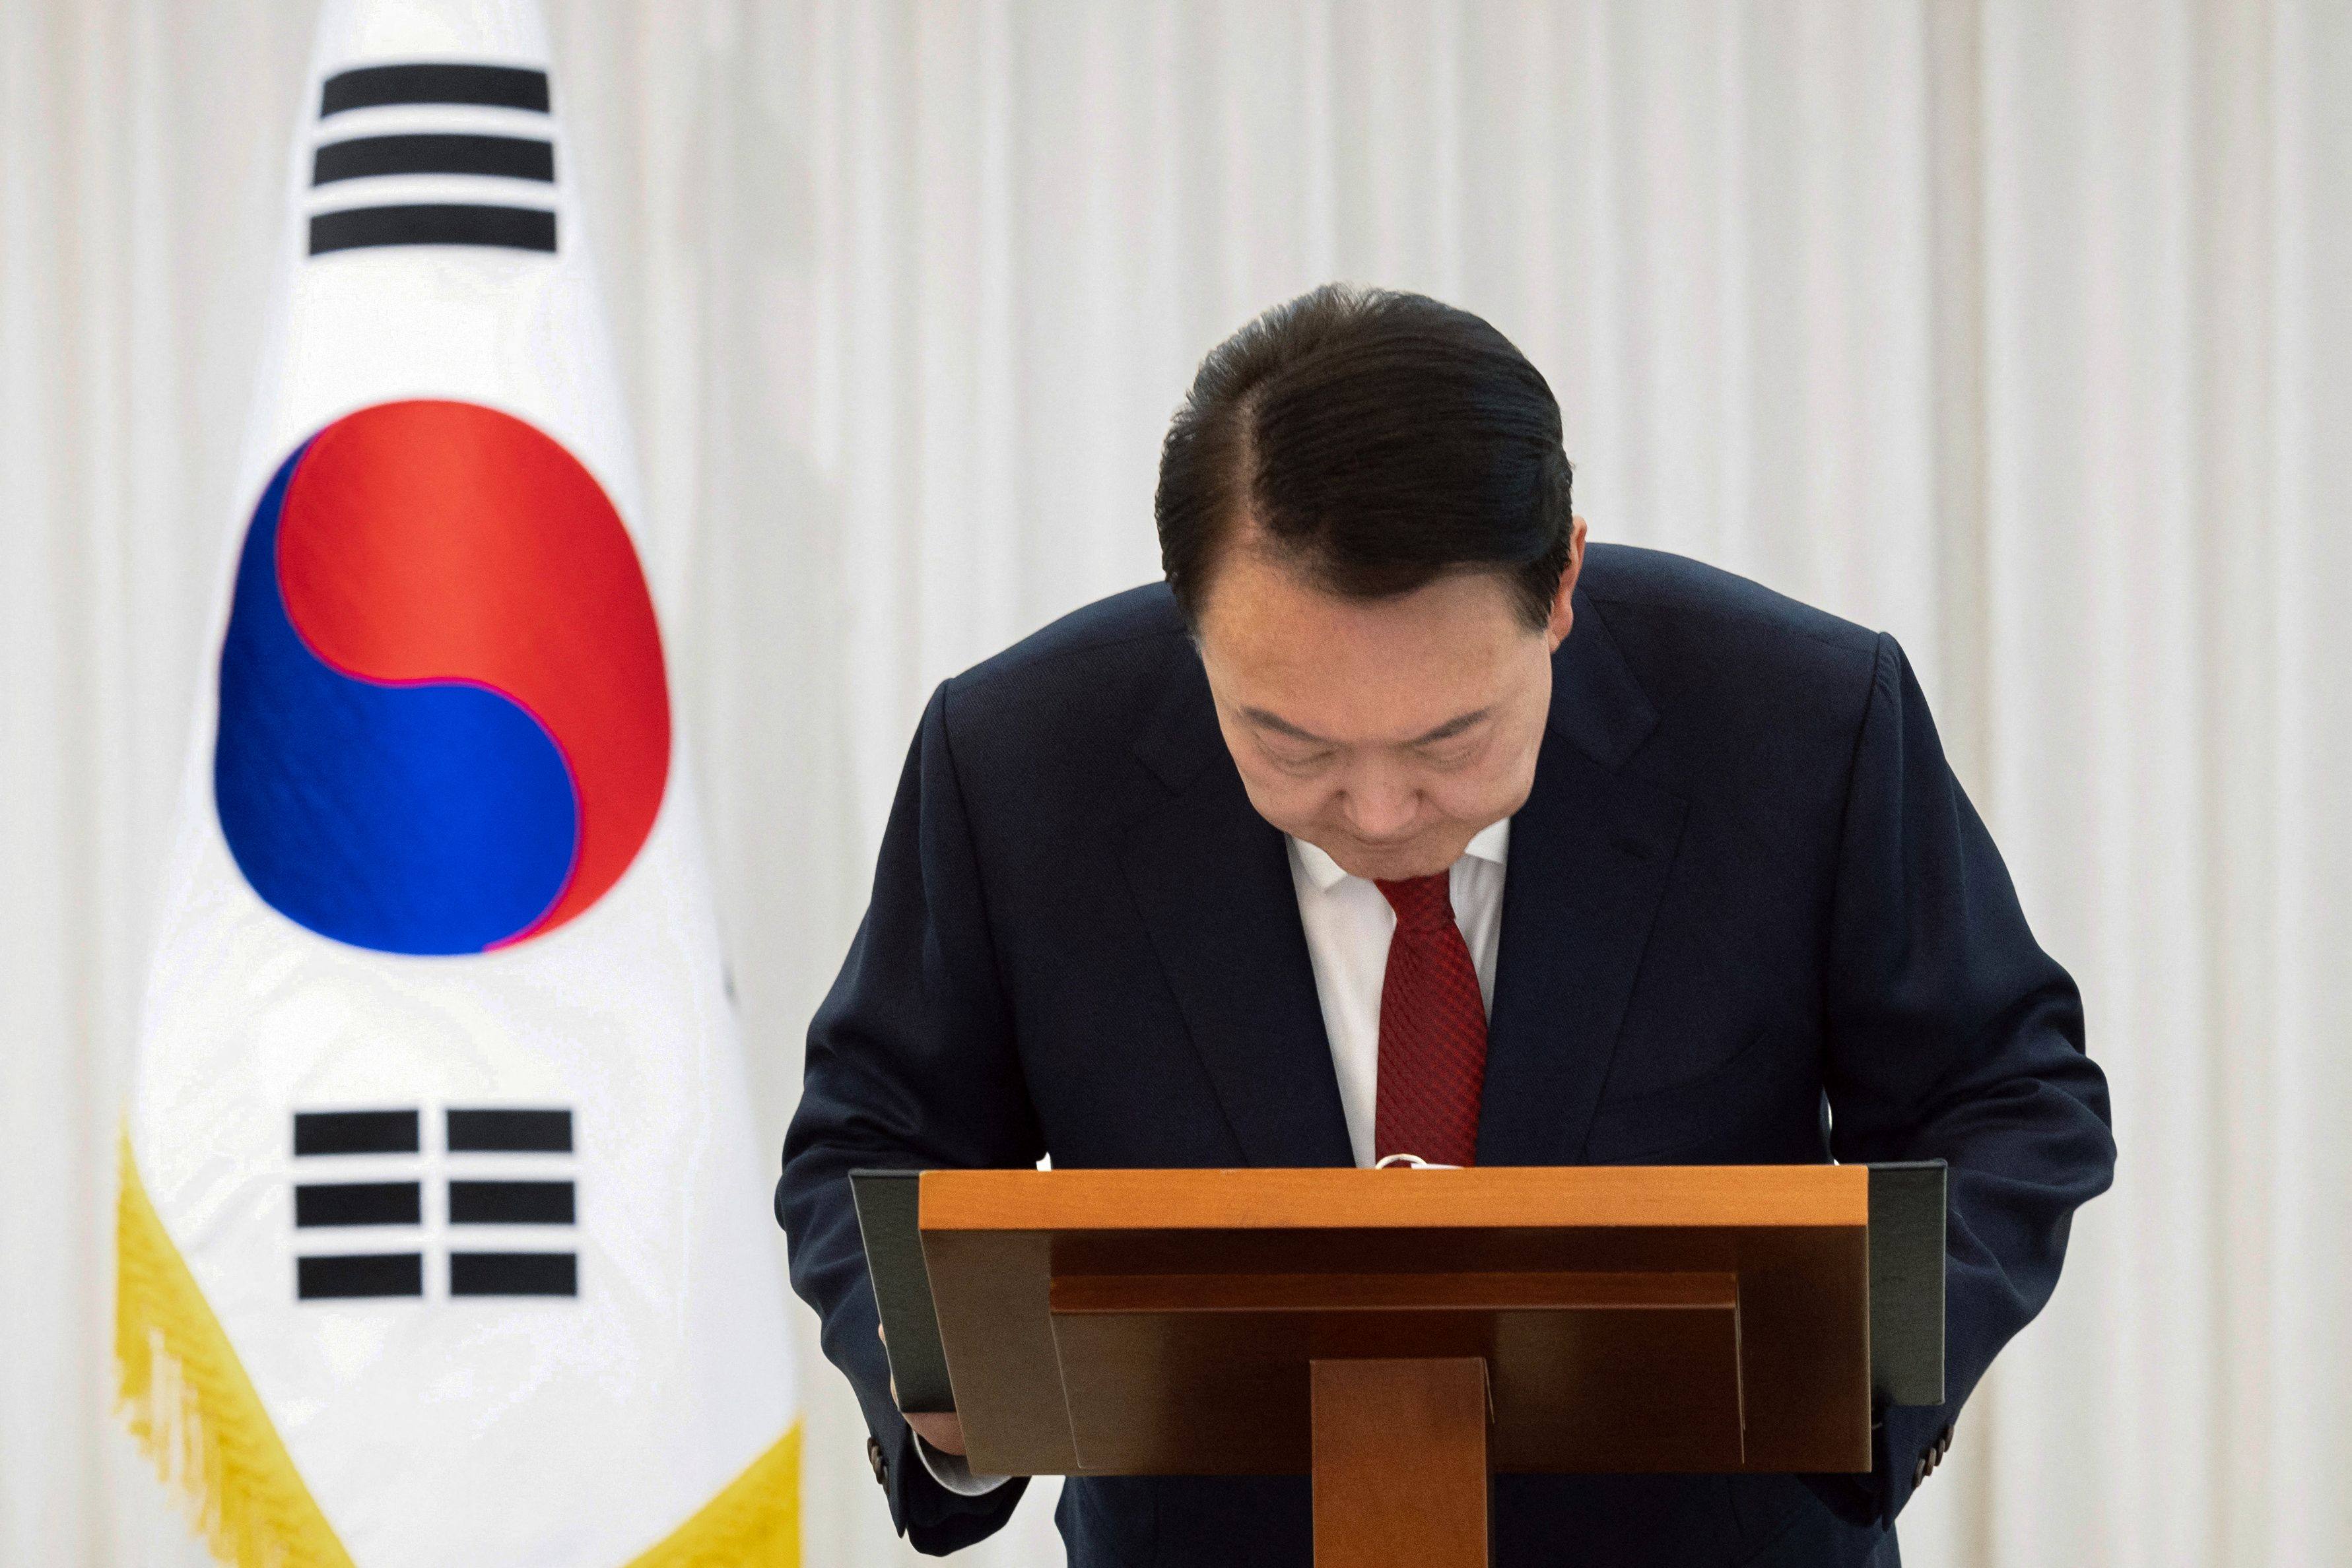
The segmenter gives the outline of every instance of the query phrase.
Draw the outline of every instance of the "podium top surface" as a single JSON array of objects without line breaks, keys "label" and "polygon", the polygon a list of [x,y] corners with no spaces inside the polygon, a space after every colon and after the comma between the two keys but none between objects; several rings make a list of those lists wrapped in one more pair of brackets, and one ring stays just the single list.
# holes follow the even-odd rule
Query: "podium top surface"
[{"label": "podium top surface", "polygon": [[1222,1169],[929,1170],[921,1173],[920,1226],[922,1232],[1089,1232],[1215,1230],[1489,1228],[1779,1229],[1865,1228],[1870,1218],[1869,1171],[1864,1166],[1823,1165],[1679,1167],[1566,1167]]}]

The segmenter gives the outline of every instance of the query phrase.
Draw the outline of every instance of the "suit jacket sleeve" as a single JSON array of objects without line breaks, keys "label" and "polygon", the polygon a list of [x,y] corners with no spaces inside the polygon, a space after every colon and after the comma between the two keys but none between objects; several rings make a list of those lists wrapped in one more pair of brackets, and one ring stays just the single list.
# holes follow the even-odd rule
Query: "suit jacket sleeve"
[{"label": "suit jacket sleeve", "polygon": [[940,687],[924,714],[886,828],[871,902],[837,979],[810,1026],[802,1102],[788,1133],[775,1207],[788,1236],[793,1288],[821,1316],[824,1351],[851,1381],[879,1452],[893,1521],[918,1549],[938,1555],[970,1544],[1001,1528],[1026,1485],[1019,1479],[976,1498],[952,1494],[929,1474],[893,1399],[847,1175],[854,1168],[1033,1166],[1044,1150],[1013,1046],[1008,1005],[1000,987],[978,868],[949,738],[947,687]]},{"label": "suit jacket sleeve", "polygon": [[1844,1511],[1890,1522],[1912,1492],[1918,1467],[2000,1347],[2041,1309],[2057,1281],[2073,1210],[2110,1185],[2115,1155],[2105,1078],[2085,1055],[2081,1000],[2074,981],[2033,940],[1998,850],[1948,766],[1921,691],[1895,640],[1882,635],[1850,777],[1831,925],[1825,1075],[1835,1157],[1844,1162],[1940,1158],[1948,1162],[1946,1406],[1885,1410],[1866,1497],[1847,1491]]}]

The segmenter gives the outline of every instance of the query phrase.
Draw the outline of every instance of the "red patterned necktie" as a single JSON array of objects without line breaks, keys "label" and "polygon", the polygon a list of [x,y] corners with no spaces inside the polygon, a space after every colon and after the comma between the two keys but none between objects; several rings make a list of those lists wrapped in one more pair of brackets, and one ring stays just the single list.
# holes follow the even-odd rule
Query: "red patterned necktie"
[{"label": "red patterned necktie", "polygon": [[1387,960],[1380,1014],[1375,1128],[1376,1157],[1409,1153],[1434,1164],[1470,1166],[1475,1159],[1487,1043],[1487,1022],[1477,974],[1452,909],[1448,872],[1424,877],[1376,883],[1397,915]]}]

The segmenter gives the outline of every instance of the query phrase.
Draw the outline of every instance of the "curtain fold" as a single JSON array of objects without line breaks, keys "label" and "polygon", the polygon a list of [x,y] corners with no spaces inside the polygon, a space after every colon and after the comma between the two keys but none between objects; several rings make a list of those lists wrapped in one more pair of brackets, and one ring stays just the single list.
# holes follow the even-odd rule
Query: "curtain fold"
[{"label": "curtain fold", "polygon": [[[2351,1147],[2336,1127],[2352,1101],[2352,12],[2334,0],[1800,0],[1799,4],[1052,0],[574,0],[551,4],[562,96],[638,426],[678,700],[688,706],[764,1131],[778,1143],[797,1088],[801,1031],[848,942],[912,721],[931,685],[1063,611],[1157,573],[1149,508],[1159,436],[1199,354],[1256,309],[1333,276],[1428,290],[1488,315],[1553,381],[1593,535],[1697,555],[1901,637],[2044,941],[2082,979],[2124,1151],[2116,1190],[2084,1212],[2053,1306],[2000,1360],[1905,1522],[1906,1559],[1928,1566],[2352,1562]],[[154,886],[226,541],[283,167],[311,17],[266,0],[15,0],[0,16],[0,1565],[199,1563],[106,1410],[111,1156]],[[856,1415],[803,1315],[809,1563],[905,1562],[866,1469]],[[975,1563],[1059,1561],[1045,1488]]]}]

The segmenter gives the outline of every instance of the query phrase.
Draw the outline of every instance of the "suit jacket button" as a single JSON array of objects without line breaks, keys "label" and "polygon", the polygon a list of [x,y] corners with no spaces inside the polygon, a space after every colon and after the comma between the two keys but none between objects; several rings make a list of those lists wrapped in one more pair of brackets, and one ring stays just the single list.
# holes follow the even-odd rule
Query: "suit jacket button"
[{"label": "suit jacket button", "polygon": [[1916,1465],[1913,1479],[1913,1487],[1915,1490],[1923,1485],[1930,1471],[1930,1465],[1924,1454]]},{"label": "suit jacket button", "polygon": [[1936,1446],[1936,1450],[1939,1458],[1948,1453],[1954,1436],[1954,1429],[1951,1424],[1948,1423],[1938,1432]]},{"label": "suit jacket button", "polygon": [[875,1479],[878,1484],[887,1486],[887,1467],[882,1448],[877,1439],[869,1436],[866,1445],[866,1454]]}]

